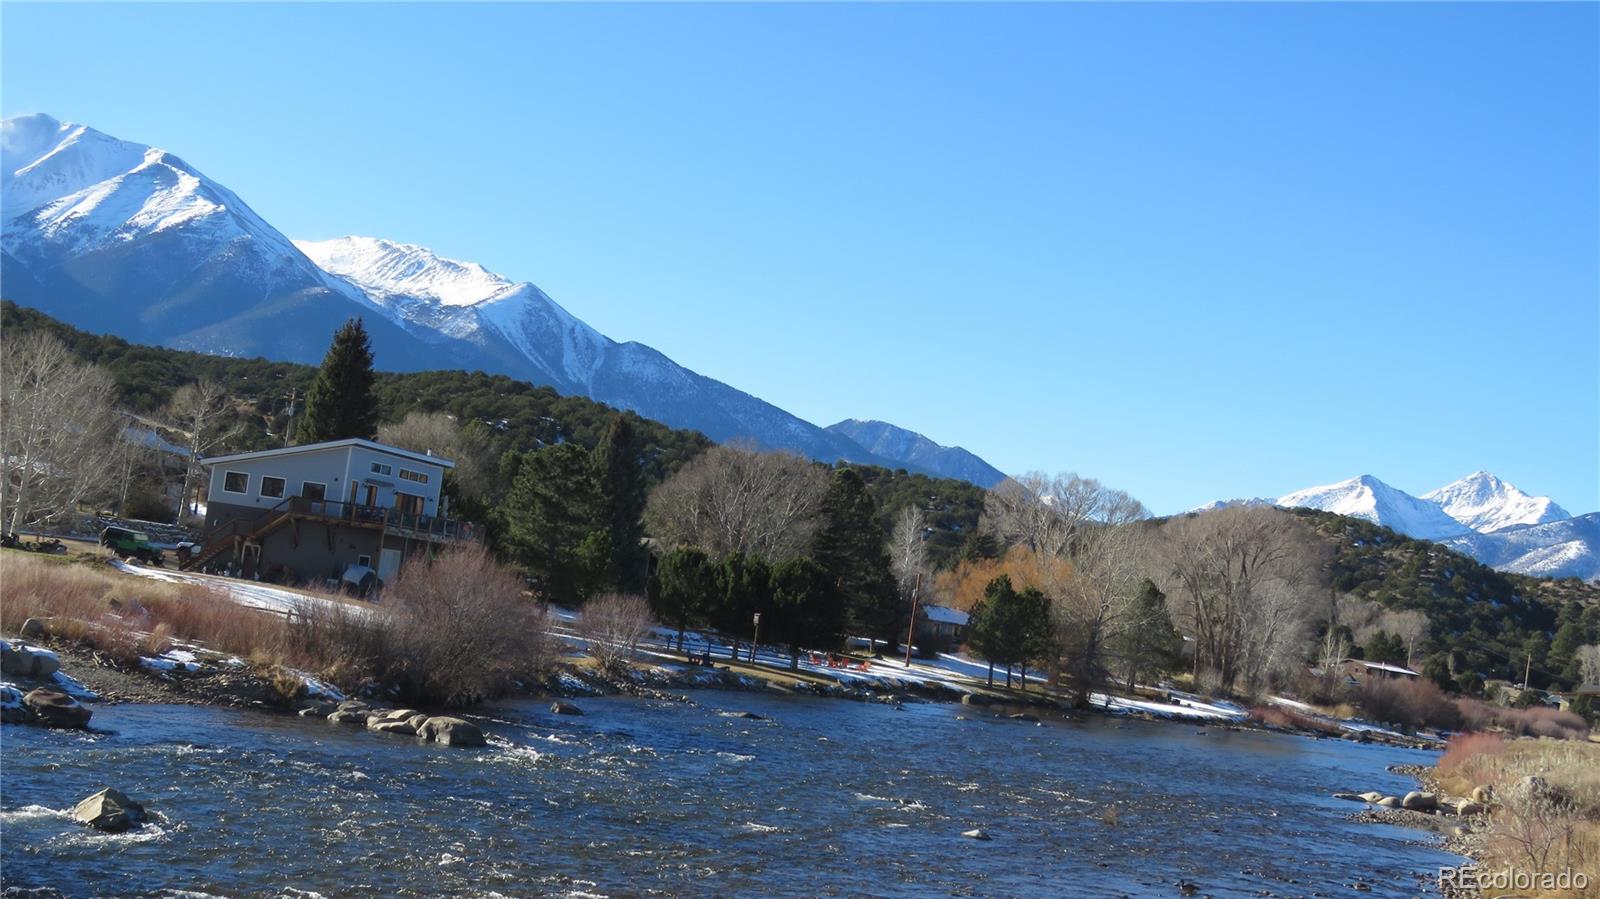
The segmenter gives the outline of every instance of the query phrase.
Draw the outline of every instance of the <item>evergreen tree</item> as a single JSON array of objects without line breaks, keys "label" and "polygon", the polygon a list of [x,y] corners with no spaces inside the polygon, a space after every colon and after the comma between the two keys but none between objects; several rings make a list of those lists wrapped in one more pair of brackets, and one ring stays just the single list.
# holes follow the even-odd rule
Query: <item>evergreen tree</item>
[{"label": "evergreen tree", "polygon": [[847,467],[834,472],[822,505],[822,524],[813,543],[813,558],[826,570],[845,600],[851,632],[883,640],[892,646],[896,643],[900,611],[898,594],[886,547],[885,535],[877,522],[875,505],[859,473]]},{"label": "evergreen tree", "polygon": [[846,622],[845,608],[842,598],[831,582],[827,572],[812,559],[800,558],[781,563],[771,573],[771,612],[774,641],[789,645],[792,670],[797,670],[801,651],[806,646],[831,650],[840,642]]},{"label": "evergreen tree", "polygon": [[1436,652],[1426,658],[1422,667],[1422,674],[1428,679],[1433,681],[1442,689],[1448,692],[1459,692],[1459,687],[1451,673],[1447,654],[1443,652]]},{"label": "evergreen tree", "polygon": [[1036,588],[1028,587],[1018,594],[1018,606],[1017,613],[1020,619],[1021,643],[1019,655],[1021,688],[1025,691],[1028,661],[1049,659],[1059,656],[1059,645],[1049,597]]},{"label": "evergreen tree", "polygon": [[312,443],[350,438],[372,439],[377,432],[378,406],[374,390],[373,356],[361,318],[350,318],[335,334],[329,349],[307,393],[304,413],[299,422],[296,436],[300,443]]},{"label": "evergreen tree", "polygon": [[659,619],[678,629],[678,650],[683,651],[683,631],[714,604],[718,583],[716,568],[704,551],[697,548],[679,548],[663,556],[657,569],[656,588],[652,597],[655,612]]},{"label": "evergreen tree", "polygon": [[1155,674],[1178,667],[1181,662],[1183,639],[1173,622],[1164,594],[1152,580],[1145,579],[1138,594],[1131,604],[1111,640],[1111,650],[1122,662],[1129,690],[1133,689],[1139,676]]},{"label": "evergreen tree", "polygon": [[527,453],[515,468],[517,475],[497,513],[502,549],[520,568],[537,581],[546,597],[557,602],[580,602],[615,579],[609,534],[597,524],[602,498],[592,476],[589,454],[579,445],[564,443]]},{"label": "evergreen tree", "polygon": [[771,566],[762,558],[734,552],[724,559],[718,571],[717,603],[708,616],[716,627],[732,637],[735,645],[731,652],[736,657],[738,637],[753,632],[753,614],[766,610],[770,605],[772,582]]},{"label": "evergreen tree", "polygon": [[647,576],[648,552],[644,544],[643,514],[647,495],[643,445],[632,413],[622,413],[613,418],[592,453],[591,468],[600,496],[599,523],[608,531],[611,555],[609,565],[617,574],[617,587],[624,592],[642,592]]},{"label": "evergreen tree", "polygon": [[1012,667],[1025,656],[1031,632],[1029,618],[1029,604],[1014,588],[1008,575],[1001,575],[987,584],[984,597],[974,608],[969,619],[968,646],[981,658],[990,663],[989,684],[993,685],[993,669],[996,664],[1004,666],[1007,687],[1011,686]]}]

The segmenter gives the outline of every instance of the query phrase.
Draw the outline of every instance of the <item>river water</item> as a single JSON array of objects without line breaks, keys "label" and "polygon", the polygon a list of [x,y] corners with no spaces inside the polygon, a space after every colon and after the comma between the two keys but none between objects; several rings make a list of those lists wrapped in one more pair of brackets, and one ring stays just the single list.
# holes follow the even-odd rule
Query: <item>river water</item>
[{"label": "river water", "polygon": [[[51,886],[68,896],[155,894],[237,896],[743,895],[1176,896],[1180,879],[1194,882],[1203,896],[1345,896],[1364,883],[1373,895],[1416,896],[1442,865],[1458,863],[1423,832],[1343,820],[1361,806],[1328,798],[1337,789],[1404,791],[1414,784],[1385,770],[1387,763],[1431,761],[1429,753],[1186,725],[1107,719],[1031,724],[956,705],[914,704],[906,707],[701,690],[692,706],[621,697],[581,700],[584,717],[555,717],[542,702],[515,702],[478,710],[493,745],[482,750],[437,747],[322,721],[202,707],[138,705],[101,707],[88,734],[8,726],[0,734],[0,877],[7,889]],[[107,836],[75,826],[62,814],[78,799],[110,784],[161,816],[159,822],[129,834]],[[960,836],[975,826],[992,835],[988,843]],[[756,711],[765,721],[729,716],[732,711]]]}]

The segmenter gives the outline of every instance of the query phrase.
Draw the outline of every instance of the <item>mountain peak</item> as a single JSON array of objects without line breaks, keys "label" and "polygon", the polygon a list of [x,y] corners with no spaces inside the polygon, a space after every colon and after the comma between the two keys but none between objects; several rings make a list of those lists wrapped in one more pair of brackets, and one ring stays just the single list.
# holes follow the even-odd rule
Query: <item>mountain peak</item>
[{"label": "mountain peak", "polygon": [[1449,516],[1474,530],[1485,533],[1520,525],[1538,524],[1569,518],[1569,514],[1547,497],[1533,497],[1488,471],[1480,470],[1425,495],[1421,498],[1438,504]]},{"label": "mountain peak", "polygon": [[1374,476],[1365,474],[1338,483],[1294,492],[1279,498],[1276,503],[1280,506],[1314,508],[1372,521],[1409,536],[1425,539],[1439,539],[1467,533],[1470,529],[1448,515],[1434,502],[1414,497],[1385,483]]},{"label": "mountain peak", "polygon": [[322,269],[352,282],[369,293],[384,297],[400,296],[435,300],[443,306],[470,306],[492,298],[518,285],[476,264],[443,257],[422,246],[373,237],[347,236],[323,241],[296,240],[294,245]]}]

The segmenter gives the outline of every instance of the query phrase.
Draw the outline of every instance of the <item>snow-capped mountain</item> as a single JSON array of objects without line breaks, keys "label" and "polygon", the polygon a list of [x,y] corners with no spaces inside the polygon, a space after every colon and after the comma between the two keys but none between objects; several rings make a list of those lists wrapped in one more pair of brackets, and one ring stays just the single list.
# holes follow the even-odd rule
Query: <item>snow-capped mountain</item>
[{"label": "snow-capped mountain", "polygon": [[1272,506],[1277,505],[1277,501],[1273,499],[1258,497],[1237,498],[1213,501],[1190,510],[1191,515],[1228,508],[1243,507]]},{"label": "snow-capped mountain", "polygon": [[1600,512],[1575,517],[1532,524],[1515,525],[1482,534],[1474,534],[1443,540],[1443,544],[1500,570],[1536,576],[1557,578],[1574,577],[1589,581],[1600,580]]},{"label": "snow-capped mountain", "polygon": [[1436,503],[1418,498],[1390,486],[1370,475],[1363,475],[1335,484],[1305,489],[1280,497],[1275,504],[1286,507],[1301,507],[1323,510],[1375,522],[1412,537],[1433,540],[1470,533],[1469,528],[1451,517]]},{"label": "snow-capped mountain", "polygon": [[1451,517],[1475,531],[1486,533],[1513,526],[1537,524],[1571,518],[1569,514],[1548,497],[1532,497],[1487,471],[1478,471],[1466,477],[1423,495],[1422,499],[1436,503]]},{"label": "snow-capped mountain", "polygon": [[1368,520],[1412,537],[1437,541],[1495,568],[1511,572],[1550,577],[1578,576],[1587,580],[1600,579],[1600,512],[1573,518],[1550,498],[1531,496],[1490,473],[1481,470],[1418,498],[1366,475],[1335,484],[1297,491],[1274,500],[1256,499],[1216,501],[1191,511],[1200,512],[1240,505],[1271,505],[1319,509]]},{"label": "snow-capped mountain", "polygon": [[1005,479],[1005,475],[974,454],[960,447],[943,446],[918,433],[882,421],[849,419],[830,426],[825,430],[846,436],[874,454],[911,469],[917,469],[941,476],[962,479],[985,488],[991,487]]},{"label": "snow-capped mountain", "polygon": [[360,291],[322,271],[232,193],[169,152],[111,137],[88,127],[33,114],[0,122],[0,270],[7,298],[38,307],[74,325],[137,340],[231,355],[264,355],[297,361],[317,361],[325,351],[329,334],[349,315],[367,315],[380,365],[397,369],[421,368],[431,355],[421,343],[374,313],[374,307]]},{"label": "snow-capped mountain", "polygon": [[317,363],[331,334],[350,315],[364,317],[379,367],[390,370],[462,369],[504,374],[595,399],[721,441],[739,440],[818,458],[894,466],[909,464],[878,457],[842,434],[829,432],[737,389],[684,368],[645,344],[615,342],[572,315],[532,284],[511,281],[472,263],[446,259],[418,246],[362,237],[296,244],[277,231],[230,191],[170,153],[40,114],[5,120],[0,129],[0,221],[4,221],[0,267],[6,298],[34,307],[76,326],[137,341],[223,354]]}]

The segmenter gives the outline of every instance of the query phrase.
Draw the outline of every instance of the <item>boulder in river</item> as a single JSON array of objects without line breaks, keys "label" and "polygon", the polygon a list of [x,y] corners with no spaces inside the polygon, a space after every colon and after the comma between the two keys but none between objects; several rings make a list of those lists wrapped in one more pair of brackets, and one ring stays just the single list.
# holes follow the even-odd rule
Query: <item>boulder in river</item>
[{"label": "boulder in river", "polygon": [[40,687],[29,692],[23,696],[23,703],[40,723],[48,727],[81,729],[87,726],[92,714],[90,710],[62,690],[51,687]]},{"label": "boulder in river", "polygon": [[1374,791],[1368,791],[1359,794],[1359,798],[1366,802],[1375,804],[1382,799],[1384,794]]},{"label": "boulder in river", "polygon": [[0,670],[5,674],[20,677],[39,679],[52,677],[60,668],[60,660],[56,654],[48,650],[7,641],[0,641]]},{"label": "boulder in river", "polygon": [[0,721],[7,723],[29,723],[33,721],[33,713],[24,702],[22,690],[10,684],[2,684],[0,688]]},{"label": "boulder in river", "polygon": [[460,718],[444,716],[435,716],[429,718],[416,732],[425,739],[449,746],[484,746],[486,741],[480,728]]},{"label": "boulder in river", "polygon": [[386,720],[375,717],[368,720],[367,729],[379,733],[387,733],[407,735],[413,735],[417,734],[417,729],[404,720]]},{"label": "boulder in river", "polygon": [[560,715],[579,716],[583,714],[582,710],[574,704],[559,700],[551,702],[550,709],[552,713]]},{"label": "boulder in river", "polygon": [[1423,791],[1410,791],[1401,801],[1401,807],[1408,810],[1424,812],[1436,812],[1439,806],[1437,794]]},{"label": "boulder in river", "polygon": [[1008,716],[1008,719],[1026,722],[1032,722],[1036,723],[1040,721],[1037,716],[1026,713],[1015,713]]},{"label": "boulder in river", "polygon": [[973,693],[966,693],[962,695],[961,704],[969,706],[984,706],[990,704],[989,698],[981,694]]},{"label": "boulder in river", "polygon": [[1401,799],[1393,796],[1384,796],[1373,804],[1384,808],[1397,809],[1401,807]]},{"label": "boulder in river", "polygon": [[82,824],[101,830],[114,833],[123,832],[143,822],[145,815],[142,805],[131,800],[118,790],[107,788],[80,801],[70,813],[72,819]]},{"label": "boulder in river", "polygon": [[985,830],[978,828],[962,832],[962,836],[968,838],[980,841],[988,841],[992,839]]}]

